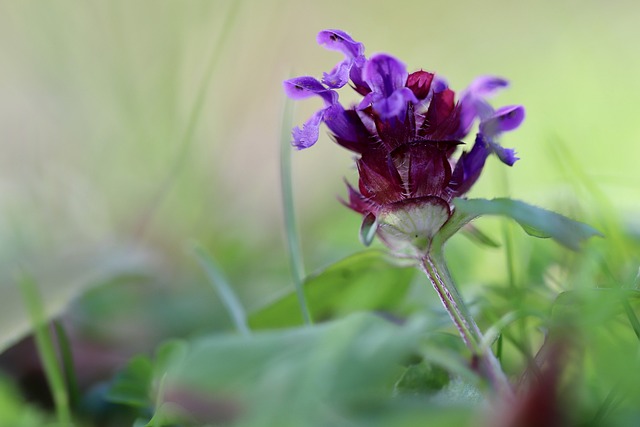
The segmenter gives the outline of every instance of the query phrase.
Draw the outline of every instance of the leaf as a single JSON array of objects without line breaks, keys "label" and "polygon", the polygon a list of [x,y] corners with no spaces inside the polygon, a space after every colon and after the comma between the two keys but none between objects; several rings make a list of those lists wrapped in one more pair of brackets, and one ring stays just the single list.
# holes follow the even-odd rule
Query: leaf
[{"label": "leaf", "polygon": [[176,389],[201,390],[213,403],[223,401],[238,408],[233,424],[258,426],[285,425],[335,425],[335,416],[353,415],[356,411],[369,412],[369,406],[389,396],[391,380],[397,375],[397,364],[410,356],[414,352],[425,325],[424,319],[416,317],[401,327],[368,313],[359,313],[337,321],[296,328],[254,332],[250,337],[228,334],[206,337],[193,342],[184,361],[167,380],[168,387]]},{"label": "leaf", "polygon": [[428,364],[423,362],[418,364],[412,365],[407,368],[395,386],[395,390],[400,393],[407,394],[429,394],[442,389],[447,385],[450,379],[448,372],[440,367]]},{"label": "leaf", "polygon": [[[358,311],[384,310],[393,311],[401,304],[414,274],[414,268],[399,268],[383,251],[369,250],[352,255],[307,277],[304,282],[304,288],[313,319],[319,320],[331,318]],[[250,316],[249,322],[252,328],[270,328],[299,325],[302,321],[295,293],[293,291]]]},{"label": "leaf", "polygon": [[153,376],[153,365],[150,359],[145,356],[137,356],[130,360],[126,367],[116,375],[106,395],[106,399],[112,402],[135,407],[145,407],[151,405],[150,392]]},{"label": "leaf", "polygon": [[517,221],[528,234],[537,237],[549,237],[568,248],[578,250],[583,241],[594,236],[602,236],[598,231],[586,224],[572,220],[562,215],[512,199],[502,198],[490,200],[484,199],[467,199],[457,198],[452,201],[455,206],[454,215],[441,230],[439,238],[442,243],[461,228],[465,224],[482,215],[497,215],[509,217]]}]

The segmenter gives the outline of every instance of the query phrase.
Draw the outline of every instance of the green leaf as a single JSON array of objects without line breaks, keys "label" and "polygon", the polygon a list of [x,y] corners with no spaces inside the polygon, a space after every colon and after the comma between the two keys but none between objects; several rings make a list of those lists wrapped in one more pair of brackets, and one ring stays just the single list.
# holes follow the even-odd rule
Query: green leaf
[{"label": "green leaf", "polygon": [[448,384],[450,379],[447,371],[440,367],[422,362],[418,364],[412,365],[407,368],[397,383],[395,389],[397,392],[405,394],[429,394],[442,389]]},{"label": "green leaf", "polygon": [[338,408],[350,417],[358,412],[368,412],[371,404],[389,398],[390,386],[397,375],[397,364],[408,358],[415,350],[426,324],[423,318],[412,319],[400,327],[370,313],[359,313],[337,321],[296,328],[254,332],[250,337],[228,334],[207,337],[193,342],[183,363],[167,380],[168,388],[177,389],[200,390],[205,398],[210,400],[212,410],[224,404],[238,408],[233,424],[258,426],[285,425],[333,425]]},{"label": "green leaf", "polygon": [[[404,298],[414,273],[414,268],[399,268],[396,262],[382,251],[370,250],[352,255],[307,277],[304,282],[304,286],[312,316],[318,321],[360,311],[383,310],[392,311],[398,307]],[[271,328],[298,325],[303,323],[295,293],[292,291],[272,304],[256,312],[250,317],[249,322],[252,328]]]},{"label": "green leaf", "polygon": [[594,236],[602,236],[598,231],[586,224],[572,220],[562,215],[515,200],[504,198],[490,200],[484,199],[467,199],[457,198],[452,201],[455,206],[454,214],[439,233],[439,243],[443,243],[463,226],[475,218],[484,215],[497,215],[511,218],[518,222],[527,233],[536,237],[551,238],[570,249],[578,250],[583,241]]},{"label": "green leaf", "polygon": [[160,344],[155,353],[154,370],[154,378],[160,378],[165,372],[169,370],[177,363],[183,360],[188,350],[188,345],[186,341],[175,339],[177,340],[170,340]]},{"label": "green leaf", "polygon": [[145,356],[136,356],[129,361],[125,368],[119,373],[115,377],[106,396],[109,401],[135,407],[145,407],[151,405],[150,395],[150,391],[153,375],[153,365],[150,359]]}]

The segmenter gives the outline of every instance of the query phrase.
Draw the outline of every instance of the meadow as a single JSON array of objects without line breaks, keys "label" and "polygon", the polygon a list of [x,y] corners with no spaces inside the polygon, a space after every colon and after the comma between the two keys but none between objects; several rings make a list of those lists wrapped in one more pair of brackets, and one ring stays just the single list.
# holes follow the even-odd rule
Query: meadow
[{"label": "meadow", "polygon": [[[246,0],[6,2],[0,6],[0,427],[63,426],[532,426],[637,426],[640,421],[640,390],[637,379],[640,343],[640,143],[634,102],[640,92],[639,7],[632,2],[558,1],[427,2]],[[442,75],[459,94],[478,75],[495,75],[509,79],[510,87],[490,101],[495,105],[523,104],[527,115],[519,129],[500,138],[504,146],[515,149],[520,160],[508,168],[491,155],[468,199],[510,198],[566,216],[598,231],[595,236],[539,212],[515,222],[513,206],[473,222],[474,227],[450,237],[444,254],[449,271],[483,336],[476,352],[466,347],[428,279],[406,259],[394,257],[378,238],[368,248],[360,242],[362,217],[338,201],[348,197],[344,183],[359,180],[353,154],[332,142],[324,126],[314,147],[297,151],[290,146],[292,126],[300,125],[323,105],[319,98],[293,102],[285,97],[283,81],[302,74],[320,77],[343,57],[316,44],[316,33],[327,28],[341,28],[366,45],[366,56],[385,51],[403,60],[410,72],[422,69]],[[493,353],[514,392],[513,401],[501,401],[478,361]],[[360,101],[356,93],[340,92],[344,105]],[[471,136],[456,153],[469,148]]]}]

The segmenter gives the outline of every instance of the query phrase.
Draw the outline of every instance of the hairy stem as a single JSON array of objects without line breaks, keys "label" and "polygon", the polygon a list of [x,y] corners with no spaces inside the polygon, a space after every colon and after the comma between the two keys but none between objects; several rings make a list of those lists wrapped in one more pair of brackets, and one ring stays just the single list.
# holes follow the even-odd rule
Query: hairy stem
[{"label": "hairy stem", "polygon": [[441,250],[432,249],[421,261],[420,267],[429,279],[462,338],[465,344],[478,359],[481,372],[485,376],[499,396],[507,401],[511,401],[514,397],[512,388],[502,370],[499,362],[488,346],[484,348],[481,344],[483,340],[482,334],[475,321],[467,309],[460,295],[455,286],[445,263]]}]

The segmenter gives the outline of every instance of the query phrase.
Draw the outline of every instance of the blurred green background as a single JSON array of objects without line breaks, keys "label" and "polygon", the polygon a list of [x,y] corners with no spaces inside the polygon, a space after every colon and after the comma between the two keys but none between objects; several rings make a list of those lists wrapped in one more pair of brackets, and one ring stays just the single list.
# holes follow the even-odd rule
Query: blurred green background
[{"label": "blurred green background", "polygon": [[[87,302],[75,312],[81,318],[131,311],[146,336],[155,328],[168,335],[229,326],[228,320],[189,251],[189,241],[196,240],[211,251],[236,286],[241,299],[250,310],[291,287],[283,235],[278,155],[283,105],[282,80],[292,75],[321,75],[341,59],[339,53],[326,51],[315,43],[315,34],[326,27],[343,29],[365,44],[367,55],[384,50],[404,60],[410,70],[422,68],[445,76],[454,90],[461,91],[478,75],[495,74],[508,78],[513,86],[496,99],[496,105],[522,103],[528,111],[523,128],[502,138],[505,146],[516,148],[521,160],[508,171],[492,158],[471,196],[490,197],[506,195],[571,214],[588,212],[582,219],[596,218],[604,207],[638,226],[640,207],[640,133],[635,105],[640,93],[640,7],[635,2],[569,1],[303,1],[63,1],[0,1],[0,262],[5,296],[10,294],[12,277],[22,269],[37,276],[50,302],[58,296],[61,306],[87,283],[101,283],[103,269],[141,269],[150,275],[137,280],[152,286],[128,289],[107,303]],[[293,153],[295,199],[307,270],[313,270],[362,248],[356,236],[361,219],[335,200],[345,194],[343,176],[354,179],[351,155],[330,142],[324,131],[318,144],[309,150]],[[457,275],[477,283],[504,274],[504,270],[483,268],[487,256],[501,261],[502,253],[482,254],[469,243],[462,242]],[[316,99],[297,103],[294,123],[302,123],[320,104]],[[136,338],[130,319],[100,326]],[[607,200],[576,190],[573,179],[592,182]],[[73,286],[78,271],[95,271],[98,275]],[[23,309],[17,304],[9,303],[3,322]],[[139,314],[147,309],[160,315]]]}]

